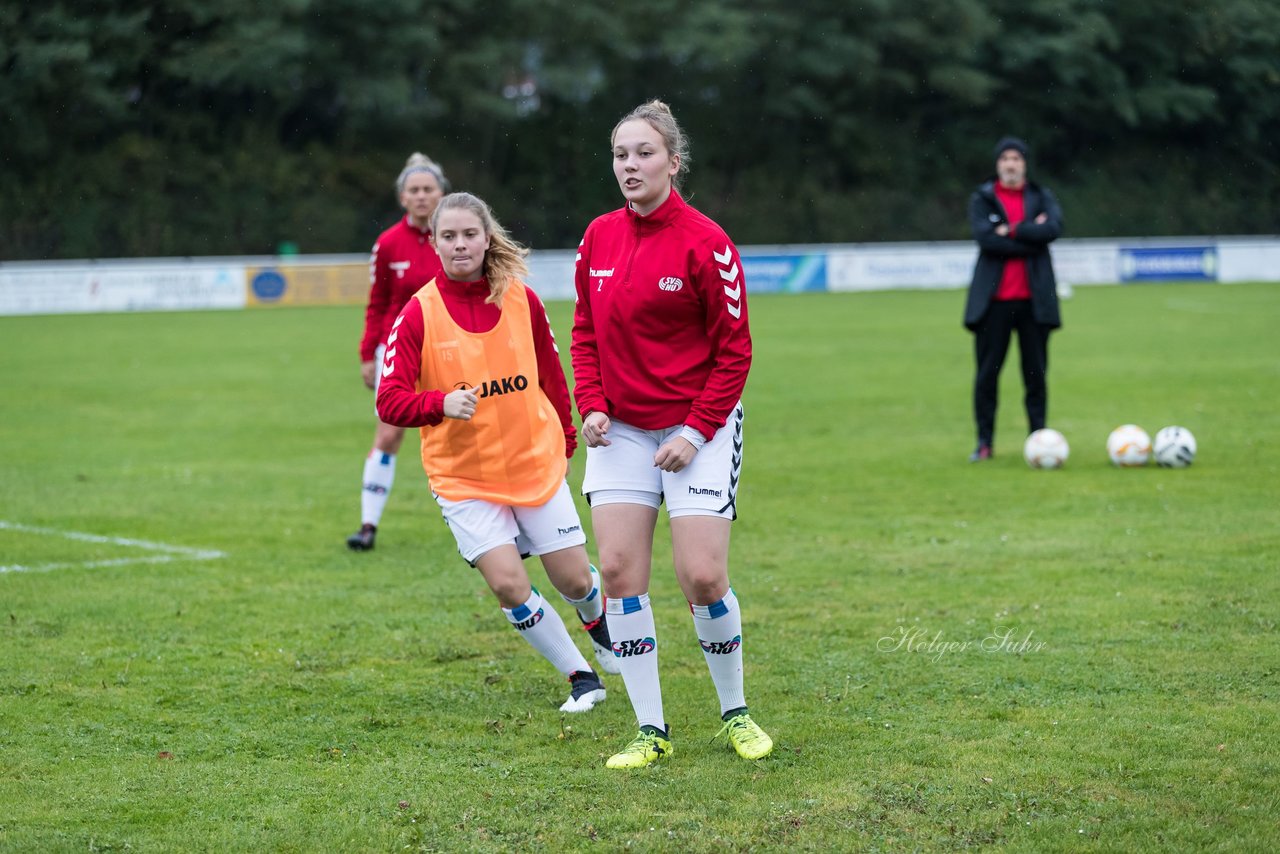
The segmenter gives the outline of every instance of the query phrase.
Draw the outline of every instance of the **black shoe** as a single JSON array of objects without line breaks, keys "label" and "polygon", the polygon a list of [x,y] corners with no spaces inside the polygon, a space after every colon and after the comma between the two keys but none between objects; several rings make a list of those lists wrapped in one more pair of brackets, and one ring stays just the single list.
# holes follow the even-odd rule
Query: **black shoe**
[{"label": "black shoe", "polygon": [[[621,674],[621,669],[617,659],[612,650],[612,645],[605,618],[603,614],[599,618],[590,622],[583,621],[583,627],[590,636],[593,648],[599,665],[604,672],[612,674]],[[583,620],[579,614],[579,621]]]},{"label": "black shoe", "polygon": [[993,451],[990,444],[983,443],[978,445],[974,452],[970,455],[969,460],[972,463],[988,460],[993,457]]},{"label": "black shoe", "polygon": [[587,711],[606,698],[606,692],[597,675],[590,671],[576,671],[569,676],[571,687],[571,695],[560,707],[561,711],[574,713]]},{"label": "black shoe", "polygon": [[366,551],[373,550],[375,546],[375,538],[377,527],[368,523],[362,525],[361,529],[348,537],[346,541],[348,547],[354,551]]}]

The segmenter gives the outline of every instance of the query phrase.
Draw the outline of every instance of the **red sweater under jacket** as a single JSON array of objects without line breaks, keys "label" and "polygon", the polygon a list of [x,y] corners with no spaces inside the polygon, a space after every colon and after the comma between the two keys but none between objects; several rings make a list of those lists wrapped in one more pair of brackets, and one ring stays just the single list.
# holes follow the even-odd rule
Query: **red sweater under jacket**
[{"label": "red sweater under jacket", "polygon": [[[396,339],[386,352],[376,400],[377,413],[383,422],[402,427],[436,426],[444,420],[443,403],[446,391],[436,390],[416,391],[421,369],[424,328],[422,308],[416,298],[410,298],[399,315],[402,320],[396,330]],[[562,424],[566,441],[566,455],[571,458],[576,448],[576,431],[573,424],[570,397],[564,372],[544,305],[535,293],[526,285],[540,388],[553,405]],[[500,308],[484,301],[489,297],[489,284],[485,279],[474,282],[455,282],[442,273],[436,279],[451,319],[468,332],[481,333],[491,330],[499,320]]]},{"label": "red sweater under jacket", "polygon": [[361,362],[374,360],[377,346],[385,342],[393,322],[408,300],[425,284],[438,275],[443,275],[441,264],[432,244],[430,231],[414,227],[407,216],[381,234],[372,249],[370,261],[370,293],[366,312],[365,327],[359,348]]},{"label": "red sweater under jacket", "polygon": [[[1026,259],[1019,257],[1011,257],[1006,259],[1001,280],[993,297],[994,301],[1030,300],[1031,296],[1029,277]],[[1024,192],[1025,184],[1016,188],[1006,188],[997,181],[995,185],[995,194],[997,199],[1004,208],[1010,229],[1009,236],[1015,238],[1017,227],[1025,220]]]},{"label": "red sweater under jacket", "polygon": [[716,223],[690,206],[673,190],[668,200],[648,216],[641,216],[628,206],[595,219],[588,228],[579,248],[575,274],[577,296],[571,350],[577,408],[582,416],[598,410],[641,429],[652,430],[687,424],[710,440],[742,397],[752,357],[744,276],[736,247]]}]

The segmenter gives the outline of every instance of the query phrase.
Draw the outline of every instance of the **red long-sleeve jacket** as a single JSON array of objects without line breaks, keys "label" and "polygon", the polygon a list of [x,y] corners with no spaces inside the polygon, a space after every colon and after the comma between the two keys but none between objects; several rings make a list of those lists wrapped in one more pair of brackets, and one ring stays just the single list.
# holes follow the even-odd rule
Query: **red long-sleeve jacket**
[{"label": "red long-sleeve jacket", "polygon": [[385,342],[393,322],[408,300],[424,285],[438,275],[443,275],[441,264],[431,241],[431,232],[414,227],[407,216],[381,234],[372,249],[370,260],[370,293],[366,311],[364,331],[359,348],[361,362],[374,360],[377,346]]},{"label": "red long-sleeve jacket", "polygon": [[[426,389],[418,393],[417,386],[421,372],[424,334],[423,313],[417,299],[411,297],[397,317],[396,339],[385,355],[376,401],[378,415],[383,422],[402,427],[436,426],[444,420],[443,401],[449,390]],[[571,458],[576,448],[576,437],[567,382],[544,305],[536,294],[527,285],[533,341],[536,353],[540,388],[554,407],[563,427],[566,441],[566,455]],[[494,328],[500,316],[500,308],[485,301],[490,293],[487,280],[456,282],[441,273],[436,280],[452,320],[468,332],[482,333]]]},{"label": "red long-sleeve jacket", "polygon": [[628,206],[595,219],[588,228],[580,246],[575,270],[577,295],[571,349],[577,408],[583,417],[596,409],[642,429],[662,429],[685,424],[710,439],[743,396],[752,354],[743,271],[736,248],[716,223],[690,206],[673,190],[668,200],[648,216],[641,217]]}]

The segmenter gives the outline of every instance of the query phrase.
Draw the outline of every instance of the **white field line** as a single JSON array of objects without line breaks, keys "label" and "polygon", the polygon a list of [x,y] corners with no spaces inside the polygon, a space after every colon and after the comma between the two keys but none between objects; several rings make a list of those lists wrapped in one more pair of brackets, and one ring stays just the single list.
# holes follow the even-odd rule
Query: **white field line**
[{"label": "white field line", "polygon": [[19,572],[40,572],[66,568],[94,568],[144,563],[154,564],[171,562],[179,559],[202,560],[218,559],[227,556],[222,551],[184,547],[129,538],[112,537],[74,531],[66,531],[25,525],[0,519],[0,529],[85,542],[100,543],[134,548],[161,553],[156,555],[90,561],[53,563],[26,566],[22,565],[0,565],[0,574]]}]

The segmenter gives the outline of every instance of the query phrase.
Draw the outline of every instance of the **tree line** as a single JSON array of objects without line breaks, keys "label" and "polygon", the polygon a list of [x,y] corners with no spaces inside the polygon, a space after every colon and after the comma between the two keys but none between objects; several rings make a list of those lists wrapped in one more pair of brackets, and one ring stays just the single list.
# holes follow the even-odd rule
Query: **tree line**
[{"label": "tree line", "polygon": [[3,4],[0,14],[0,259],[260,254],[293,242],[303,253],[362,252],[398,213],[391,183],[408,153],[420,149],[442,163],[455,186],[484,196],[516,237],[540,248],[574,247],[590,219],[621,204],[607,155],[609,131],[624,111],[654,96],[670,102],[693,142],[688,194],[741,244],[964,239],[967,193],[993,171],[992,144],[1009,132],[1031,143],[1030,176],[1051,186],[1063,202],[1069,237],[1276,232],[1280,197],[1280,0],[710,0],[612,5],[566,0],[283,0],[277,4],[238,0],[100,0],[94,3]]}]

